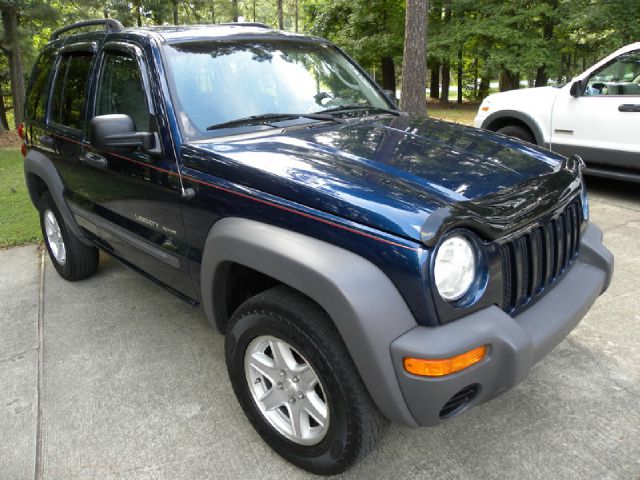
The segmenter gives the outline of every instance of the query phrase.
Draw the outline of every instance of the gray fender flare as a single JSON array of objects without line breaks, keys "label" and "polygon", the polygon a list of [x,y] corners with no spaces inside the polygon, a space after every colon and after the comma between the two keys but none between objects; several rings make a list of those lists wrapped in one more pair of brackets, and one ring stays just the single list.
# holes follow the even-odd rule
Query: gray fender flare
[{"label": "gray fender flare", "polygon": [[52,161],[43,154],[34,150],[29,150],[24,161],[24,171],[28,189],[31,200],[35,207],[39,209],[39,194],[29,180],[28,174],[32,174],[40,178],[46,185],[51,196],[63,218],[63,220],[68,228],[85,243],[89,244],[85,237],[84,233],[77,223],[63,195],[65,187]]},{"label": "gray fender flare", "polygon": [[389,420],[409,426],[418,426],[408,409],[394,372],[390,349],[391,341],[415,326],[416,322],[396,287],[380,269],[364,258],[329,243],[278,227],[243,218],[223,218],[211,228],[205,243],[201,272],[202,303],[206,316],[212,324],[220,326],[221,321],[214,305],[214,291],[222,284],[219,273],[232,261],[265,274],[303,293],[315,301],[328,313],[338,330],[367,388],[377,406]]},{"label": "gray fender flare", "polygon": [[504,118],[514,118],[524,123],[530,129],[534,136],[537,146],[545,146],[544,136],[538,124],[528,115],[518,111],[512,110],[501,110],[489,115],[482,123],[481,128],[490,130],[489,126],[496,120]]}]

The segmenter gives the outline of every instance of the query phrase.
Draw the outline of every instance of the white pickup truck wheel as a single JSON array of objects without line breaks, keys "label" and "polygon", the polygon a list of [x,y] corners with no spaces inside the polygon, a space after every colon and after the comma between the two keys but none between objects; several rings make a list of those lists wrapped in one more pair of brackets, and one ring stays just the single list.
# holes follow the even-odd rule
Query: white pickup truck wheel
[{"label": "white pickup truck wheel", "polygon": [[535,144],[535,140],[533,136],[529,130],[517,125],[507,125],[497,130],[497,133],[516,138],[530,143]]}]

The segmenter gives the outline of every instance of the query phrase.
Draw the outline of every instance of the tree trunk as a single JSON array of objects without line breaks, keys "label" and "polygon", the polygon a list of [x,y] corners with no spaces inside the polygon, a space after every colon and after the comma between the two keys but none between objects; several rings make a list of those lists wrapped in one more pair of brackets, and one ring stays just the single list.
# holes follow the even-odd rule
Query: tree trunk
[{"label": "tree trunk", "polygon": [[491,74],[487,72],[482,75],[478,89],[478,100],[482,100],[489,95],[490,88]]},{"label": "tree trunk", "polygon": [[278,23],[278,27],[279,31],[284,29],[283,14],[283,0],[277,0],[277,9]]},{"label": "tree trunk", "polygon": [[299,0],[295,0],[295,11],[294,9],[295,14],[294,19],[295,17],[295,32],[298,33],[299,21]]},{"label": "tree trunk", "polygon": [[395,72],[395,67],[394,62],[392,57],[387,56],[383,56],[381,59],[382,83],[383,89],[390,90],[395,93],[396,89]]},{"label": "tree trunk", "polygon": [[510,85],[509,72],[505,71],[501,71],[499,75],[498,84],[499,93],[500,92],[510,90]]},{"label": "tree trunk", "polygon": [[407,0],[406,6],[402,85],[400,108],[405,111],[422,116],[426,115],[426,100],[425,93],[427,69],[426,64],[427,18],[427,0]]},{"label": "tree trunk", "polygon": [[[549,3],[556,15],[544,15],[543,38],[546,43],[551,42],[554,32],[555,25],[558,20],[557,11],[559,3],[558,0],[551,0]],[[536,71],[535,87],[546,86],[548,81],[548,77],[546,71],[546,64],[541,64]]]},{"label": "tree trunk", "polygon": [[479,67],[479,63],[478,58],[474,58],[474,72],[473,93],[473,97],[476,101],[478,98],[478,85]]},{"label": "tree trunk", "polygon": [[500,72],[499,81],[499,91],[501,92],[509,90],[514,90],[519,88],[520,79],[520,75],[512,72],[508,70],[504,70]]},{"label": "tree trunk", "polygon": [[535,81],[535,87],[547,86],[548,78],[546,72],[546,66],[544,65],[540,65],[542,66],[539,66],[536,72]]},{"label": "tree trunk", "polygon": [[10,130],[7,119],[5,106],[4,103],[4,96],[0,94],[0,132],[2,132]]},{"label": "tree trunk", "polygon": [[138,27],[142,27],[142,10],[141,1],[139,0],[135,3],[136,16],[136,20],[137,24]]},{"label": "tree trunk", "polygon": [[174,25],[178,25],[179,23],[179,15],[178,10],[179,0],[172,0],[173,6],[173,21]]},{"label": "tree trunk", "polygon": [[431,69],[430,84],[430,98],[435,99],[439,99],[440,85],[440,63],[436,61],[433,65]]},{"label": "tree trunk", "polygon": [[17,10],[15,5],[3,2],[0,6],[0,10],[4,31],[4,39],[2,48],[7,55],[8,60],[12,94],[15,124],[16,128],[23,122],[23,112],[25,97],[25,90],[23,69],[18,39],[18,23]]},{"label": "tree trunk", "polygon": [[253,20],[254,24],[256,21],[256,0],[253,0],[252,6]]},{"label": "tree trunk", "polygon": [[457,103],[462,105],[463,99],[463,52],[461,49],[458,53],[457,76]]},{"label": "tree trunk", "polygon": [[[442,82],[440,96],[440,103],[444,104],[448,103],[449,98],[450,76],[450,60],[447,56],[447,59],[443,62],[442,67]],[[451,0],[445,0],[444,5],[444,22],[445,26],[448,25],[451,19]]]},{"label": "tree trunk", "polygon": [[444,104],[448,103],[449,99],[450,79],[450,64],[447,59],[444,63],[443,61],[442,70],[441,90],[440,95],[440,103]]},{"label": "tree trunk", "polygon": [[234,22],[238,22],[239,16],[238,0],[232,0],[232,21]]}]

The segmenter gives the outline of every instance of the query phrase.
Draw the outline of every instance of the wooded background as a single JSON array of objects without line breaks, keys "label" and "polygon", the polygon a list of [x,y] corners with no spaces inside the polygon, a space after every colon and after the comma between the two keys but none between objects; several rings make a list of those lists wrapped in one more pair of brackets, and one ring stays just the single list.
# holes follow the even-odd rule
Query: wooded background
[{"label": "wooded background", "polygon": [[[424,12],[424,0],[272,0],[0,0],[2,21],[0,67],[0,130],[12,128],[21,122],[25,80],[38,53],[47,42],[52,31],[75,21],[104,17],[116,18],[126,26],[175,24],[218,23],[241,20],[262,22],[281,29],[326,37],[341,47],[367,69],[385,89],[396,90],[402,78],[405,24],[417,32],[425,32],[417,23],[427,22],[427,85],[431,99],[444,103],[450,102],[450,86],[455,86],[452,101],[479,101],[490,92],[492,82],[498,82],[497,88],[501,91],[520,87],[522,83],[531,86],[563,83],[605,55],[626,44],[640,40],[640,0],[430,0],[425,19],[405,18],[407,4],[417,12]],[[412,58],[406,58],[406,65],[413,65]]]}]

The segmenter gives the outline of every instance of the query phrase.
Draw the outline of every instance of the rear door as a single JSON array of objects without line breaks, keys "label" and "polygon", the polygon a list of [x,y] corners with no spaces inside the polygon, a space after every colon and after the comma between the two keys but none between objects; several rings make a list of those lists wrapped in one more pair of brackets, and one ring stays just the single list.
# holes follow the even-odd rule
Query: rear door
[{"label": "rear door", "polygon": [[82,143],[84,136],[86,106],[85,101],[89,78],[93,63],[96,44],[91,42],[72,45],[61,49],[57,54],[56,67],[49,102],[46,126],[42,125],[33,132],[33,140],[34,146],[46,152],[47,156],[52,160],[61,176],[66,188],[65,195],[72,193],[69,188],[79,183],[77,177],[80,173],[80,165],[82,154]]},{"label": "rear door", "polygon": [[558,96],[553,109],[551,129],[551,141],[553,150],[566,155],[577,153],[588,163],[593,166],[600,165],[619,168],[640,169],[640,50],[623,53],[589,74],[584,80],[585,88],[581,96],[574,98],[569,93],[570,86],[566,86]]},{"label": "rear door", "polygon": [[105,45],[98,59],[95,82],[89,95],[94,100],[88,107],[88,124],[93,116],[112,114],[126,114],[132,118],[138,132],[156,132],[157,153],[140,150],[129,153],[120,153],[99,150],[91,146],[89,137],[85,143],[82,159],[83,170],[81,174],[71,180],[73,193],[74,213],[83,220],[85,227],[94,231],[108,249],[122,260],[182,294],[193,298],[193,286],[186,260],[187,250],[180,208],[180,184],[173,147],[170,142],[160,146],[160,140],[163,136],[160,126],[165,120],[156,113],[163,110],[151,94],[154,80],[151,76],[144,52],[139,46],[130,43],[110,42]]}]

